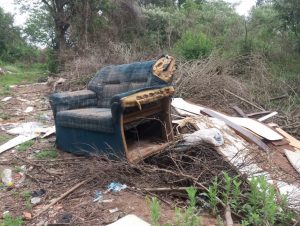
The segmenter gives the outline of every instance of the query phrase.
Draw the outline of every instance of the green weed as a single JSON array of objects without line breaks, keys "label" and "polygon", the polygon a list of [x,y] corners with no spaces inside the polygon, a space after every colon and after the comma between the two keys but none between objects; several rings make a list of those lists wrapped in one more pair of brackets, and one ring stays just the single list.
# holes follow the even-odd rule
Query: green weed
[{"label": "green weed", "polygon": [[38,159],[45,159],[49,158],[52,159],[57,157],[58,155],[57,151],[55,150],[43,150],[39,152],[35,154],[34,153],[34,157]]},{"label": "green weed", "polygon": [[34,144],[34,141],[32,140],[28,140],[30,141],[27,141],[21,144],[16,147],[16,150],[21,152],[25,151],[29,148]]},{"label": "green weed", "polygon": [[21,217],[14,218],[9,214],[4,214],[2,223],[0,223],[0,226],[20,226],[24,224],[24,223]]},{"label": "green weed", "polygon": [[[189,205],[187,208],[183,209],[177,208],[175,209],[175,213],[176,217],[173,223],[169,224],[164,224],[164,226],[168,226],[172,225],[179,226],[198,226],[200,223],[200,218],[197,213],[196,202],[196,197],[197,189],[191,187],[186,190],[189,198]],[[159,222],[161,214],[160,211],[161,211],[159,202],[156,197],[155,197],[151,199],[147,198],[146,200],[148,204],[150,211],[152,225],[156,226],[160,226]]]},{"label": "green weed", "polygon": [[20,194],[21,196],[24,200],[25,202],[26,209],[30,210],[32,209],[31,198],[31,192],[29,191],[24,191]]},{"label": "green weed", "polygon": [[[6,142],[12,138],[12,136],[5,133],[2,133],[0,136],[0,144],[2,144]],[[0,118],[2,118],[1,115],[0,113]]]}]

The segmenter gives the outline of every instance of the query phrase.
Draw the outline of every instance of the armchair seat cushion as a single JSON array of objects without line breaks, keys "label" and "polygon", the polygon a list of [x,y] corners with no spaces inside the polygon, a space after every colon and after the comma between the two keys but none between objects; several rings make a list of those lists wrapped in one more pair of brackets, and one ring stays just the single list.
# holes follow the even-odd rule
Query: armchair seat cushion
[{"label": "armchair seat cushion", "polygon": [[107,108],[85,108],[81,109],[69,110],[62,111],[57,113],[56,120],[56,126],[75,128],[95,131],[109,133],[114,133],[114,127],[112,118],[111,109]]}]

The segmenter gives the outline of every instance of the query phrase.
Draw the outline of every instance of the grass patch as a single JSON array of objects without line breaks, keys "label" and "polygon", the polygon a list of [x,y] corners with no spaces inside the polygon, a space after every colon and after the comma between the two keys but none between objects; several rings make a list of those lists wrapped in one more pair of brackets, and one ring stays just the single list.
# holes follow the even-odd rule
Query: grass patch
[{"label": "grass patch", "polygon": [[45,159],[49,158],[52,159],[57,157],[58,155],[57,151],[55,150],[43,150],[39,152],[34,155],[35,158],[40,159]]},{"label": "grass patch", "polygon": [[24,223],[21,217],[18,217],[14,218],[9,214],[4,214],[3,219],[3,220],[0,224],[0,226],[20,226],[24,224]]},{"label": "grass patch", "polygon": [[[0,133],[0,145],[5,143],[9,140],[13,138],[14,137],[10,135],[5,133]],[[0,113],[0,117],[1,119],[1,115]]]},{"label": "grass patch", "polygon": [[28,140],[30,141],[27,141],[21,144],[16,147],[16,150],[21,152],[25,151],[29,148],[34,144],[34,141],[32,140]]},{"label": "grass patch", "polygon": [[7,73],[4,75],[0,76],[0,97],[2,96],[6,96],[10,94],[10,90],[9,87],[10,85],[27,84],[38,82],[38,81],[40,77],[45,75],[46,74],[46,70],[44,65],[42,64],[33,64],[29,66],[24,65],[20,64],[14,64],[12,65],[0,65],[3,68],[7,71],[11,72],[12,73]]},{"label": "grass patch", "polygon": [[24,199],[26,208],[29,210],[33,209],[32,208],[31,199],[31,192],[29,191],[24,191],[20,193],[21,197]]}]

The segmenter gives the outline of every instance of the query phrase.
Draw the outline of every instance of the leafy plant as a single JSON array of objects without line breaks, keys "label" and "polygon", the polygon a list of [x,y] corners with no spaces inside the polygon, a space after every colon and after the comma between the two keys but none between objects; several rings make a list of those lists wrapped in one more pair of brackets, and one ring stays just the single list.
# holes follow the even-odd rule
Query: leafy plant
[{"label": "leafy plant", "polygon": [[186,189],[189,199],[190,204],[189,205],[186,209],[182,210],[178,208],[176,208],[176,218],[175,225],[182,226],[198,226],[200,222],[200,218],[197,213],[196,202],[196,197],[197,189],[193,188],[194,187],[190,187]]},{"label": "leafy plant", "polygon": [[21,217],[14,218],[9,214],[4,214],[3,218],[3,222],[1,224],[0,222],[0,226],[21,226],[23,223],[24,225],[24,223]]},{"label": "leafy plant", "polygon": [[219,186],[218,182],[218,178],[216,177],[215,177],[211,186],[209,186],[208,190],[207,195],[209,199],[210,208],[211,208],[213,215],[216,215],[217,211],[218,197],[218,186]]},{"label": "leafy plant", "polygon": [[207,37],[205,34],[201,33],[186,32],[182,37],[175,45],[175,52],[180,55],[189,60],[196,59],[206,58],[211,52],[213,48],[213,44],[212,43]]},{"label": "leafy plant", "polygon": [[151,199],[147,197],[147,202],[150,209],[150,210],[152,225],[157,226],[159,226],[160,212],[160,205],[158,199],[156,197],[152,197]]}]

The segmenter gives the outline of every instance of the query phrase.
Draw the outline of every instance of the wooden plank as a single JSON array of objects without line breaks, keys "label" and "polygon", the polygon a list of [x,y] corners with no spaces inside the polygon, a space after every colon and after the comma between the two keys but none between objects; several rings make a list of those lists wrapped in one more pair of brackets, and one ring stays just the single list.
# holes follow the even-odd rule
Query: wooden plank
[{"label": "wooden plank", "polygon": [[273,130],[264,124],[261,123],[255,120],[249,118],[231,117],[213,110],[204,107],[189,103],[185,101],[181,98],[174,98],[172,102],[172,106],[192,113],[197,114],[199,115],[201,110],[207,109],[228,120],[251,131],[260,136],[268,140],[273,141],[280,140],[284,138],[278,133]]},{"label": "wooden plank", "polygon": [[253,117],[261,115],[265,115],[271,113],[271,111],[259,111],[261,112],[256,112],[247,114],[248,117]]},{"label": "wooden plank", "polygon": [[294,147],[300,149],[300,141],[295,138],[280,128],[279,127],[274,129],[277,131],[286,138],[287,138],[290,143],[289,144]]},{"label": "wooden plank", "polygon": [[284,151],[286,156],[290,162],[291,164],[300,175],[300,154],[286,149]]},{"label": "wooden plank", "polygon": [[241,110],[243,109],[241,109],[237,106],[233,106],[232,108],[241,116],[244,118],[248,118],[248,116]]},{"label": "wooden plank", "polygon": [[262,149],[264,150],[268,150],[269,148],[264,142],[250,132],[244,128],[231,121],[225,117],[211,110],[207,109],[203,109],[200,111],[210,116],[221,120],[225,122],[226,124],[227,125],[233,129],[244,138],[247,140],[256,144]]},{"label": "wooden plank", "polygon": [[28,136],[20,135],[12,139],[0,146],[0,154],[16,146],[25,142],[33,139],[39,136],[38,134],[33,134]]},{"label": "wooden plank", "polygon": [[273,112],[269,114],[262,117],[257,120],[260,122],[262,122],[278,114],[278,112]]}]

